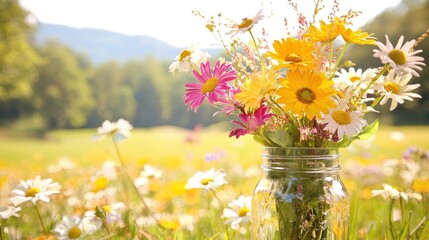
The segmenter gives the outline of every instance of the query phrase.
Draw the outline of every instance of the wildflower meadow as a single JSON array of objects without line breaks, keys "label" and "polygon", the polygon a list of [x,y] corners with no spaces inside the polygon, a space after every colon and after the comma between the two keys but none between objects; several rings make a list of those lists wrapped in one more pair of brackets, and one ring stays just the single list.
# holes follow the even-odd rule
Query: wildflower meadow
[{"label": "wildflower meadow", "polygon": [[[252,138],[225,138],[224,131],[218,128],[196,128],[192,131],[171,127],[162,127],[151,129],[135,129],[125,119],[115,122],[105,122],[99,129],[52,132],[51,139],[37,141],[33,140],[0,138],[1,166],[0,174],[1,239],[249,239],[250,217],[251,212],[250,201],[254,187],[261,176],[260,163],[260,145],[254,142]],[[427,168],[429,152],[425,134],[427,127],[384,127],[370,141],[357,141],[341,152],[342,176],[351,197],[351,219],[349,239],[426,239],[429,229],[427,218],[429,213]]]}]

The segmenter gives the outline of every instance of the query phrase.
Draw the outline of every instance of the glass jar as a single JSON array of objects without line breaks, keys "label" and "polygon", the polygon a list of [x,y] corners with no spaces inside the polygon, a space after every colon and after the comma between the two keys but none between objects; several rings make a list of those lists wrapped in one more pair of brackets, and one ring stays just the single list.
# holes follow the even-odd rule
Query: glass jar
[{"label": "glass jar", "polygon": [[313,239],[338,240],[347,239],[349,215],[349,197],[346,189],[339,175],[339,149],[317,148],[306,148],[292,147],[288,148],[270,147],[264,147],[262,154],[262,168],[264,172],[253,193],[252,206],[252,238],[256,240],[302,240]]}]

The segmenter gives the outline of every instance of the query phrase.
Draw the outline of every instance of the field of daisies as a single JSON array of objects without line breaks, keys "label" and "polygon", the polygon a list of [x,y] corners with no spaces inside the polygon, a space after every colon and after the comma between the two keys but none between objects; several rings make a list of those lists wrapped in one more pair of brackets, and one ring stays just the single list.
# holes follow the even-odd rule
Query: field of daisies
[{"label": "field of daisies", "polygon": [[[105,121],[98,129],[62,131],[52,132],[45,140],[15,139],[0,135],[0,240],[19,239],[250,239],[251,225],[251,198],[253,189],[262,173],[259,166],[261,146],[250,138],[227,138],[224,131],[214,128],[197,127],[191,131],[167,126],[150,129],[135,129],[125,120],[121,119],[116,122]],[[351,203],[349,239],[429,239],[429,177],[428,170],[429,146],[425,134],[429,127],[383,127],[371,141],[357,142],[342,151],[342,177],[349,191]]]}]

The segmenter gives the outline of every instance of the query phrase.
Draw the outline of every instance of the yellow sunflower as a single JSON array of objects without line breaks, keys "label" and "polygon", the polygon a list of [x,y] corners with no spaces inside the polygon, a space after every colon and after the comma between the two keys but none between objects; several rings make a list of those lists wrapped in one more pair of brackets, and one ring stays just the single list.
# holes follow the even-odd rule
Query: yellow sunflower
[{"label": "yellow sunflower", "polygon": [[371,35],[373,34],[368,34],[367,32],[363,32],[360,30],[354,31],[350,29],[347,29],[341,34],[345,42],[346,41],[348,43],[352,43],[362,45],[376,45],[376,39]]},{"label": "yellow sunflower", "polygon": [[320,28],[315,27],[317,26],[312,25],[308,28],[307,33],[303,35],[304,38],[308,38],[313,42],[331,42],[345,31],[345,22],[339,18],[335,18],[332,22],[328,24],[326,23],[322,20],[320,22]]},{"label": "yellow sunflower", "polygon": [[286,78],[280,78],[282,88],[276,91],[279,96],[277,102],[280,104],[284,104],[285,111],[289,111],[301,118],[305,116],[309,119],[313,119],[315,116],[318,120],[322,118],[322,113],[327,114],[332,107],[333,109],[336,105],[332,98],[337,92],[333,86],[333,81],[329,80],[325,75],[310,71],[306,71],[302,72],[298,71],[291,71],[287,73]]},{"label": "yellow sunflower", "polygon": [[277,74],[275,70],[271,68],[269,71],[264,68],[262,68],[260,72],[261,73],[255,72],[248,77],[245,81],[244,85],[240,87],[241,92],[238,93],[234,96],[236,100],[244,104],[247,112],[248,111],[259,108],[261,102],[266,96],[274,93],[276,88],[277,78]]},{"label": "yellow sunflower", "polygon": [[266,56],[277,60],[278,64],[275,69],[284,68],[289,68],[290,70],[294,70],[298,69],[303,70],[312,69],[313,65],[314,58],[312,54],[314,50],[314,45],[306,40],[301,40],[293,38],[286,38],[288,39],[275,40],[273,44],[274,51],[267,51]]}]

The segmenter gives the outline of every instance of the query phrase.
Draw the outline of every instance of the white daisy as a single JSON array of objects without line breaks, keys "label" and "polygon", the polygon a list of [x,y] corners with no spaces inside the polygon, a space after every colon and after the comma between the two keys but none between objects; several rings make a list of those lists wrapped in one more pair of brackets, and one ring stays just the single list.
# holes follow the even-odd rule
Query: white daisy
[{"label": "white daisy", "polygon": [[251,208],[251,204],[252,198],[249,196],[245,196],[241,195],[236,199],[231,201],[228,205],[229,208],[225,208],[223,212],[222,218],[226,218],[225,223],[227,224],[231,224],[231,228],[236,230],[240,228],[240,223],[244,223],[249,221],[250,220]]},{"label": "white daisy", "polygon": [[48,171],[53,173],[63,171],[69,171],[74,169],[75,167],[75,165],[68,157],[64,156],[59,159],[58,164],[53,164],[48,166]]},{"label": "white daisy", "polygon": [[236,23],[232,25],[232,30],[227,34],[231,34],[231,37],[234,37],[236,34],[241,33],[247,32],[249,30],[259,21],[264,17],[262,14],[262,10],[261,8],[253,18],[243,18],[241,22],[238,24]]},{"label": "white daisy", "polygon": [[133,126],[127,121],[123,119],[120,119],[116,122],[110,122],[109,120],[105,120],[102,124],[102,126],[97,128],[98,134],[93,138],[96,140],[103,138],[109,135],[114,137],[113,138],[117,141],[119,141],[127,138],[130,136],[130,132],[133,128]]},{"label": "white daisy", "polygon": [[386,200],[403,198],[406,202],[410,199],[414,199],[418,201],[422,201],[422,195],[418,193],[406,193],[398,190],[390,185],[386,184],[382,184],[383,188],[384,189],[378,190],[372,190],[371,192],[374,198],[376,196],[381,196]]},{"label": "white daisy", "polygon": [[19,213],[21,210],[21,208],[19,207],[9,206],[5,209],[0,211],[0,219],[7,219],[13,216],[14,217],[19,217],[18,211]]},{"label": "white daisy", "polygon": [[392,111],[397,107],[398,103],[403,104],[405,100],[413,101],[413,98],[421,98],[420,94],[414,93],[409,92],[416,89],[421,85],[417,84],[407,85],[410,80],[413,76],[411,74],[401,75],[395,75],[395,71],[391,70],[387,76],[385,77],[383,82],[374,87],[383,98],[380,102],[380,105],[384,105],[389,99],[393,100],[391,102],[390,111]]},{"label": "white daisy", "polygon": [[324,129],[334,134],[336,131],[340,140],[344,135],[351,136],[359,133],[363,127],[367,124],[365,119],[363,119],[363,113],[358,111],[351,111],[347,109],[347,104],[345,100],[340,100],[338,106],[335,108],[330,110],[329,114],[325,115],[321,121],[322,124],[326,124]]},{"label": "white daisy", "polygon": [[227,181],[223,178],[227,175],[226,174],[223,170],[218,170],[216,171],[213,167],[209,170],[204,172],[200,171],[194,174],[187,182],[185,186],[185,189],[204,189],[206,190],[215,189],[227,183]]},{"label": "white daisy", "polygon": [[118,167],[115,161],[109,160],[108,160],[104,162],[101,171],[101,175],[105,177],[109,180],[113,180],[117,179],[117,167]]},{"label": "white daisy", "polygon": [[176,57],[174,62],[169,66],[169,72],[170,72],[174,73],[177,69],[179,72],[187,72],[191,70],[193,66],[199,66],[201,62],[202,62],[206,60],[211,57],[210,56],[207,52],[204,52],[198,49],[196,45],[191,45],[189,48],[184,50]]},{"label": "white daisy", "polygon": [[50,178],[46,179],[42,179],[38,175],[35,179],[31,179],[26,181],[21,180],[19,186],[11,192],[16,195],[10,198],[10,199],[15,206],[25,202],[30,201],[34,204],[39,200],[46,202],[50,202],[50,195],[59,193],[60,186]]},{"label": "white daisy", "polygon": [[58,240],[81,239],[86,236],[90,235],[96,231],[100,228],[100,224],[95,224],[88,218],[82,218],[78,216],[64,216],[61,223],[58,223],[53,230],[57,235]]},{"label": "white daisy", "polygon": [[422,52],[422,50],[418,50],[414,51],[412,49],[416,41],[414,40],[409,41],[402,45],[404,38],[402,35],[399,39],[396,48],[391,44],[387,35],[386,36],[386,46],[380,42],[376,42],[380,50],[374,48],[374,57],[380,58],[383,64],[388,64],[395,69],[397,73],[410,73],[413,75],[418,77],[419,75],[416,70],[422,71],[422,68],[419,66],[425,66],[424,58],[419,56],[414,56],[417,54]]},{"label": "white daisy", "polygon": [[351,66],[348,70],[344,69],[342,69],[338,72],[336,73],[337,77],[337,78],[334,79],[335,86],[339,89],[344,90],[342,89],[346,89],[349,87],[355,87],[359,86],[360,90],[367,87],[369,82],[374,78],[376,74],[376,70],[374,69],[368,69],[363,72],[362,69],[356,69],[352,67]]},{"label": "white daisy", "polygon": [[140,177],[144,177],[150,179],[159,179],[162,174],[162,170],[154,168],[154,167],[148,164],[145,164],[143,168],[144,168],[140,173]]}]

